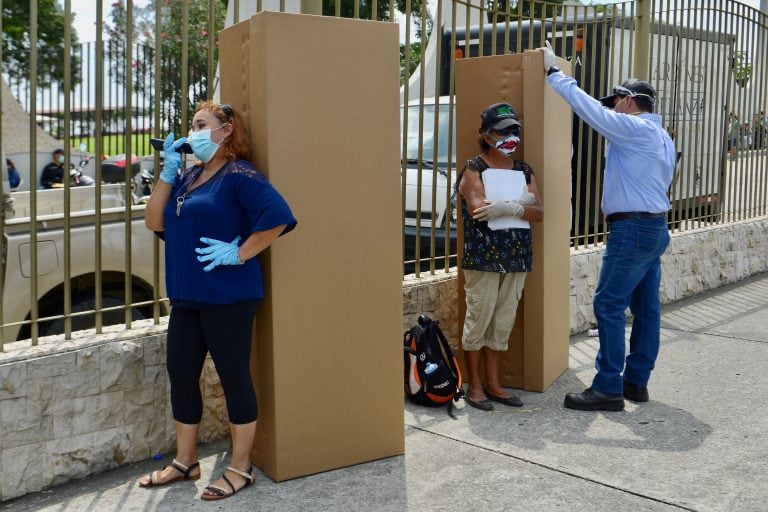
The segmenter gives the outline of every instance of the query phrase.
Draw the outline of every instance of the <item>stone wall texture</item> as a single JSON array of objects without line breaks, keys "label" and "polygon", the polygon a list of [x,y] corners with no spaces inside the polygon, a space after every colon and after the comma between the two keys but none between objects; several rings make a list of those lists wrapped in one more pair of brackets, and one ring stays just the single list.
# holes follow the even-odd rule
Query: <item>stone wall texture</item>
[{"label": "stone wall texture", "polygon": [[[30,347],[28,342],[8,343],[0,357],[0,501],[5,500],[122,465],[173,451],[175,442],[165,362],[166,318],[158,326],[141,320],[129,331],[116,329],[100,335],[79,332],[71,342],[55,337],[40,340],[39,346]],[[662,262],[663,274],[660,294],[665,304],[768,270],[768,217],[746,222],[674,235]],[[407,276],[403,283],[403,331],[414,325],[419,314],[427,314],[437,320],[454,347],[459,341],[457,310],[457,275],[455,271],[418,278]],[[587,330],[594,321],[591,302],[600,267],[602,249],[587,249],[571,253],[570,328],[572,333]],[[213,363],[207,360],[201,380],[205,407],[201,432],[202,443],[228,436],[227,411]]]},{"label": "stone wall texture", "polygon": [[[6,345],[6,352],[0,354],[0,500],[5,500],[128,463],[147,459],[158,453],[168,453],[175,448],[175,435],[170,410],[169,386],[165,366],[165,325],[99,336],[82,336],[72,341],[63,341],[59,338],[42,339],[37,347],[28,347],[28,341]],[[201,379],[205,407],[201,436],[203,443],[228,436],[227,415],[218,377],[211,361],[207,359]],[[15,348],[23,342],[27,347]]]}]

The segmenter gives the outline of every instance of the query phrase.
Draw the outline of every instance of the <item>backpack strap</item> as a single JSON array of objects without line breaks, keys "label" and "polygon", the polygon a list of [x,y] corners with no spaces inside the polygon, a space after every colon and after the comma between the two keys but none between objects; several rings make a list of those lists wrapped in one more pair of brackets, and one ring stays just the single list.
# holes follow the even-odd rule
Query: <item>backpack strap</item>
[{"label": "backpack strap", "polygon": [[455,357],[446,338],[442,332],[437,321],[432,320],[432,326],[435,330],[437,334],[444,351],[444,354],[447,358],[450,366],[457,378],[456,393],[453,400],[457,402],[464,396],[463,385],[463,379]]},{"label": "backpack strap", "polygon": [[420,348],[418,342],[420,337],[423,337],[425,330],[422,325],[417,324],[410,329],[406,331],[405,330],[403,344],[404,351],[410,354],[414,355],[418,355],[418,351],[411,348],[409,342],[414,339],[416,339],[417,345],[417,349]]},{"label": "backpack strap", "polygon": [[[422,323],[420,318],[419,322],[410,329],[404,333],[404,344],[403,342],[404,353],[411,355],[417,358],[423,349],[423,339],[427,334],[428,329]],[[421,391],[426,393],[426,376],[423,369],[417,362],[414,366],[414,369],[417,373]],[[415,342],[416,349],[410,347],[412,342]]]}]

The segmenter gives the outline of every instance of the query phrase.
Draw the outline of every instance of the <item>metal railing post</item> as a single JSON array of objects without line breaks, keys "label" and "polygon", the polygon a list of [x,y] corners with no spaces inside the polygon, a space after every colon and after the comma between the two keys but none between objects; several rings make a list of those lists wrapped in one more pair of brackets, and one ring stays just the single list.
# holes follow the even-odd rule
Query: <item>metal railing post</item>
[{"label": "metal railing post", "polygon": [[637,0],[638,9],[636,19],[636,33],[634,50],[633,69],[633,76],[639,79],[648,80],[649,72],[649,52],[651,27],[652,21],[651,6],[652,0]]},{"label": "metal railing post", "polygon": [[37,252],[38,238],[37,221],[36,223],[38,205],[36,188],[38,181],[37,170],[37,154],[36,150],[37,142],[36,117],[37,113],[38,31],[38,7],[37,0],[30,1],[29,54],[29,82],[28,95],[30,120],[29,121],[29,158],[30,180],[29,188],[30,194],[30,280],[30,336],[33,346],[38,345],[38,292],[37,288],[38,278],[38,256]]},{"label": "metal railing post", "polygon": [[[5,226],[5,191],[0,190],[0,283],[4,283],[0,292],[0,353],[3,352],[3,348],[5,336],[4,327],[4,301],[5,279],[5,260],[6,256],[4,228]],[[4,88],[0,92],[0,155],[4,155],[2,138],[3,128],[2,116],[3,106],[3,100],[5,85],[0,77],[0,87]],[[2,33],[3,20],[1,14],[3,11],[3,1],[0,0],[0,33]],[[2,50],[2,45],[0,45],[0,62],[2,62],[3,55]],[[6,165],[3,160],[0,165]],[[10,195],[10,189],[6,192]]]},{"label": "metal railing post", "polygon": [[65,128],[63,140],[64,142],[65,162],[63,173],[64,191],[64,281],[63,285],[64,293],[63,309],[64,315],[64,336],[68,341],[72,336],[72,299],[71,258],[72,254],[71,239],[71,189],[73,184],[69,178],[68,172],[71,164],[71,136],[70,132],[71,122],[71,62],[72,58],[71,37],[71,22],[72,18],[71,5],[71,0],[65,0],[64,17],[64,46],[63,50],[64,68],[64,122]]},{"label": "metal railing post", "polygon": [[301,4],[300,9],[301,9],[301,13],[305,14],[322,15],[322,0],[301,0]]},{"label": "metal railing post", "polygon": [[94,245],[94,264],[95,272],[94,281],[96,313],[94,317],[95,329],[98,334],[102,334],[103,320],[102,307],[103,303],[100,291],[103,283],[102,274],[102,218],[101,214],[102,206],[102,167],[101,163],[104,146],[103,136],[104,128],[104,118],[103,114],[104,102],[104,50],[103,27],[103,0],[97,0],[96,5],[95,77],[95,89],[94,93],[95,105],[94,128],[94,152],[96,164],[95,169],[95,192]]}]

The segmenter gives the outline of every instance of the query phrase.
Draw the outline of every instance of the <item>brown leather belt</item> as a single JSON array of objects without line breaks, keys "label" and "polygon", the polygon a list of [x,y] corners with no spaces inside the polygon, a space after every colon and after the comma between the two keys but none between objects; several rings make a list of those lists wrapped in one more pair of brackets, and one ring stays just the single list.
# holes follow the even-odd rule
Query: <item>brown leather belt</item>
[{"label": "brown leather belt", "polygon": [[610,223],[614,221],[632,219],[645,219],[666,218],[668,214],[664,213],[636,212],[618,212],[606,216],[606,221]]}]

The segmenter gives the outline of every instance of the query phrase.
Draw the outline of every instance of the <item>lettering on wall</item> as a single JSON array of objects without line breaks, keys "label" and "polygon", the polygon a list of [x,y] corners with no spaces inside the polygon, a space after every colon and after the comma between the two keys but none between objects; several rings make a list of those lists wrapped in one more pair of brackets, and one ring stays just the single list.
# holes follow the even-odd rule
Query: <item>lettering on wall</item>
[{"label": "lettering on wall", "polygon": [[652,79],[663,81],[674,81],[678,76],[681,81],[685,81],[697,85],[703,83],[705,75],[704,65],[693,65],[685,63],[681,64],[670,63],[665,61],[656,64],[653,68],[653,72]]},{"label": "lettering on wall", "polygon": [[658,62],[654,65],[652,60],[652,71],[651,81],[658,84],[656,112],[664,117],[668,122],[672,121],[676,124],[682,122],[698,122],[703,120],[706,113],[706,94],[704,90],[705,70],[703,65],[684,63],[671,63],[667,61]]},{"label": "lettering on wall", "polygon": [[681,122],[695,122],[703,120],[706,112],[706,94],[702,91],[677,91],[677,98],[673,97],[674,92],[673,89],[659,89],[657,92],[657,98],[655,111],[666,119]]}]

